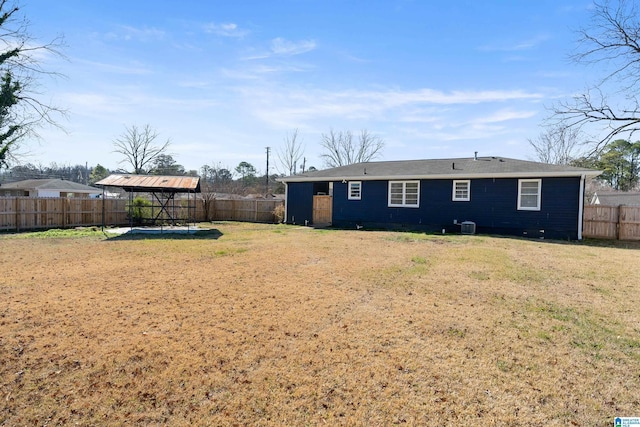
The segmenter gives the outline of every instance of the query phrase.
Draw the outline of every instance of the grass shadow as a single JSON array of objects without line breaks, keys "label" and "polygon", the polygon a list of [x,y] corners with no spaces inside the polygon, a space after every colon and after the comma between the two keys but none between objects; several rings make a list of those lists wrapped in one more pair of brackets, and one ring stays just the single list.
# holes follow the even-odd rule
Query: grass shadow
[{"label": "grass shadow", "polygon": [[[548,244],[565,245],[586,246],[600,248],[612,248],[619,249],[640,250],[640,241],[620,240],[605,239],[585,238],[581,240],[544,239],[530,237],[503,235],[487,234],[484,236],[499,239],[514,239],[523,241],[536,242]],[[476,234],[476,236],[481,236],[484,234]]]},{"label": "grass shadow", "polygon": [[600,239],[590,238],[586,238],[581,241],[576,243],[581,245],[597,247],[610,248],[640,250],[640,241],[622,240]]},{"label": "grass shadow", "polygon": [[224,234],[216,229],[208,229],[206,230],[200,230],[193,232],[156,232],[152,233],[148,232],[138,232],[134,231],[116,235],[106,232],[104,233],[107,238],[107,241],[120,241],[143,240],[216,240]]},{"label": "grass shadow", "polygon": [[[522,236],[517,235],[484,233],[464,234],[457,232],[447,232],[443,234],[439,232],[430,230],[419,230],[408,228],[396,228],[368,227],[357,230],[364,232],[373,232],[382,231],[398,233],[398,240],[417,240],[436,239],[440,238],[445,239],[451,239],[462,238],[471,239],[485,237],[500,239],[510,239],[551,244],[587,246],[599,248],[610,248],[636,250],[640,250],[640,240],[618,240],[608,239],[586,238],[579,240],[548,239]],[[352,228],[333,226],[325,227],[313,227],[319,233],[334,231],[347,230],[355,230]],[[407,236],[415,236],[417,239],[412,239]]]}]

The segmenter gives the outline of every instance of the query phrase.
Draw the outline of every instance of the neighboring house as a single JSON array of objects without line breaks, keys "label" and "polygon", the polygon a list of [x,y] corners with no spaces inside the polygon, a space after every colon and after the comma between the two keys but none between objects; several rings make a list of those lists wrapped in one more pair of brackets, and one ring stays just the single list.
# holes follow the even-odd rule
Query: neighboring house
[{"label": "neighboring house", "polygon": [[582,239],[585,178],[599,175],[601,171],[496,157],[476,157],[452,159],[367,162],[280,178],[286,187],[286,205],[285,222],[295,224],[331,225],[342,228],[377,228],[419,230],[434,232],[471,232],[559,239]]},{"label": "neighboring house", "polygon": [[640,206],[640,192],[624,192],[604,191],[594,193],[591,202],[592,205],[618,206],[624,205],[629,206]]},{"label": "neighboring house", "polygon": [[70,197],[81,198],[96,197],[102,193],[101,189],[65,180],[57,179],[32,179],[28,180],[0,184],[0,196],[39,197]]}]

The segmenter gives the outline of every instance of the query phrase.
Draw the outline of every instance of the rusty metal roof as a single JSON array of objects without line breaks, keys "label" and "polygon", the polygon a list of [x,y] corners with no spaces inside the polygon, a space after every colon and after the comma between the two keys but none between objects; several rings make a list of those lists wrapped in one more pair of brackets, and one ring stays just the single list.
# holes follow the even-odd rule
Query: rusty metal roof
[{"label": "rusty metal roof", "polygon": [[161,191],[175,193],[183,192],[200,193],[199,177],[185,176],[136,175],[122,174],[113,174],[95,184],[103,187],[108,186],[119,187],[128,192],[154,192]]}]

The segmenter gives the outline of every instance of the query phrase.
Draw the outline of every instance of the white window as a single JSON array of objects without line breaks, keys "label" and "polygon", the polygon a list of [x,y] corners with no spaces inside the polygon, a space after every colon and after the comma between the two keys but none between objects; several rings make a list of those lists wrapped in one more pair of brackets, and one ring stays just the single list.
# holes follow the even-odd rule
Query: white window
[{"label": "white window", "polygon": [[452,201],[470,201],[470,180],[453,180]]},{"label": "white window", "polygon": [[348,199],[351,200],[360,200],[361,198],[361,191],[362,185],[360,181],[350,181],[348,185]]},{"label": "white window", "polygon": [[419,181],[389,181],[389,190],[388,207],[419,207]]},{"label": "white window", "polygon": [[539,211],[541,207],[541,179],[520,179],[518,182],[518,197],[517,210],[530,210]]}]

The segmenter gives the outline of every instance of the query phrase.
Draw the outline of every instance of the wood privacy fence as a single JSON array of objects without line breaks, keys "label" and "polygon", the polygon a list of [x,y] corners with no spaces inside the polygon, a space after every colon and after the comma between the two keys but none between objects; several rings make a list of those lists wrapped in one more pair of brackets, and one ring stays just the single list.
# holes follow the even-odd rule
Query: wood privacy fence
[{"label": "wood privacy fence", "polygon": [[589,205],[584,207],[583,233],[583,237],[625,240],[640,240],[640,206],[615,206]]},{"label": "wood privacy fence", "polygon": [[39,229],[64,228],[83,226],[102,225],[103,201],[105,205],[105,224],[120,225],[128,223],[126,208],[127,200],[113,199],[63,198],[4,197],[0,197],[0,231],[15,231]]},{"label": "wood privacy fence", "polygon": [[248,199],[215,199],[207,201],[198,200],[196,207],[196,217],[198,221],[221,221],[225,220],[251,222],[259,222],[270,223],[277,222],[275,211],[278,206],[284,206],[284,202],[280,200]]},{"label": "wood privacy fence", "polygon": [[[0,197],[0,231],[15,231],[102,225],[104,201],[104,225],[109,226],[121,226],[130,224],[129,219],[128,199],[50,198],[16,197]],[[187,200],[180,200],[174,218],[180,221],[216,221],[225,220],[255,222],[276,222],[275,210],[277,206],[283,205],[283,201],[255,199],[237,199],[232,200],[220,199],[206,200],[191,200],[191,209],[188,209]]]},{"label": "wood privacy fence", "polygon": [[[103,202],[105,226],[120,226],[129,224],[128,200],[124,199],[48,198],[18,197],[0,197],[0,231],[15,231],[41,229],[64,228],[83,226],[98,226],[102,224]],[[175,218],[181,221],[221,221],[226,220],[252,222],[277,222],[275,211],[278,206],[283,206],[283,202],[279,200],[249,199],[218,199],[206,200],[191,200],[192,206],[188,209],[186,199],[179,202]],[[587,205],[584,210],[583,237],[626,240],[640,240],[640,206],[615,206]]]}]

